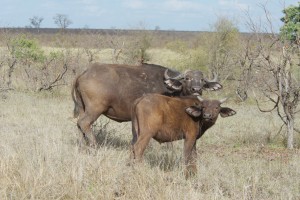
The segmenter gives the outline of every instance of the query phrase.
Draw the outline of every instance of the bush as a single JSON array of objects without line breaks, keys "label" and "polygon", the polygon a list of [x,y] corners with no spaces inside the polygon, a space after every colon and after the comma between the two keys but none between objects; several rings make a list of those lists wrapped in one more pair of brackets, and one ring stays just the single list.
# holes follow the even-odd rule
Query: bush
[{"label": "bush", "polygon": [[39,47],[37,42],[35,40],[26,38],[24,35],[21,36],[11,40],[9,45],[11,49],[10,52],[13,57],[18,60],[22,62],[30,64],[30,63],[37,62],[42,62],[45,60],[45,56],[43,50]]},{"label": "bush", "polygon": [[172,41],[166,44],[166,47],[171,50],[179,53],[186,53],[188,49],[188,46],[184,41],[180,40],[174,40],[176,41]]},{"label": "bush", "polygon": [[130,40],[128,45],[125,45],[124,54],[125,60],[124,62],[128,64],[135,64],[143,62],[146,62],[150,60],[150,57],[147,51],[151,46],[152,40],[152,35],[148,32],[144,30],[141,30],[134,34],[133,38]]}]

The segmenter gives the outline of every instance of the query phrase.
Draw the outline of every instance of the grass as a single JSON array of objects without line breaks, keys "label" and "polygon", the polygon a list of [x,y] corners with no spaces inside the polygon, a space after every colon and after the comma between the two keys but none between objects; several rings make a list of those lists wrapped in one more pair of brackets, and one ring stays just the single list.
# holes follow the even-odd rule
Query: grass
[{"label": "grass", "polygon": [[215,126],[208,131],[197,143],[198,155],[198,174],[190,180],[185,180],[182,153],[183,141],[178,141],[171,144],[162,144],[152,141],[146,151],[144,163],[135,165],[127,165],[129,161],[129,151],[131,136],[130,123],[115,123],[102,116],[93,127],[101,144],[99,149],[86,152],[78,150],[77,141],[77,128],[75,122],[71,119],[73,106],[70,96],[66,95],[56,95],[34,94],[10,91],[6,93],[0,93],[0,199],[300,199],[300,150],[286,150],[276,135],[276,131],[280,125],[278,119],[274,116],[267,117],[258,111],[254,106],[248,105],[226,104],[237,111],[237,115],[227,119],[220,118]]}]

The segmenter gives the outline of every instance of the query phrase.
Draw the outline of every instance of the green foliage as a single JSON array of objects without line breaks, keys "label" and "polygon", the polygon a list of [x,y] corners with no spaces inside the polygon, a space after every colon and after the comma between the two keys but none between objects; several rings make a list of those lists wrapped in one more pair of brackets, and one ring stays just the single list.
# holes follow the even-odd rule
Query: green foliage
[{"label": "green foliage", "polygon": [[198,69],[202,71],[207,72],[208,70],[207,66],[208,64],[208,55],[206,51],[203,48],[199,47],[198,48],[191,50],[190,53],[189,66],[187,66],[188,68],[193,69]]},{"label": "green foliage", "polygon": [[60,59],[64,57],[64,54],[62,52],[58,51],[51,51],[49,54],[48,58],[51,60],[58,59]]},{"label": "green foliage", "polygon": [[180,70],[193,69],[198,69],[204,71],[208,71],[207,67],[208,61],[208,56],[204,48],[200,46],[192,49],[189,49],[187,43],[179,39],[167,43],[166,48],[181,55],[181,57],[178,57],[173,60],[173,66],[177,66]]},{"label": "green foliage", "polygon": [[146,52],[146,50],[150,48],[152,40],[152,37],[146,32],[144,33],[142,33],[137,44],[138,44],[138,48],[140,52],[140,55],[139,55],[141,59],[145,61],[149,61],[150,57],[149,56]]},{"label": "green foliage", "polygon": [[238,29],[230,19],[224,18],[219,18],[217,22],[215,23],[214,28],[214,29],[216,33],[214,40],[218,46],[218,51],[221,53],[226,53],[230,48],[234,48],[236,45],[238,41],[237,39],[239,34],[239,30]]},{"label": "green foliage", "polygon": [[24,35],[21,36],[11,40],[9,46],[11,47],[11,51],[10,51],[13,57],[21,61],[26,63],[39,62],[43,62],[45,58],[45,56],[43,50],[39,47],[37,42],[35,40],[26,38]]},{"label": "green foliage", "polygon": [[292,42],[297,42],[295,41],[299,40],[300,32],[300,2],[298,2],[298,6],[290,6],[283,10],[283,12],[285,15],[282,19],[281,17],[281,21],[285,24],[281,27],[280,32],[282,38],[288,40]]},{"label": "green foliage", "polygon": [[227,77],[234,76],[236,67],[236,55],[238,55],[240,43],[239,32],[238,28],[235,25],[232,20],[224,17],[220,17],[216,22],[213,27],[213,31],[210,35],[206,35],[205,46],[207,50],[208,54],[208,63],[210,70],[218,74],[221,79]]},{"label": "green foliage", "polygon": [[166,47],[171,50],[179,53],[186,53],[186,52],[188,48],[187,44],[184,41],[180,40],[174,40],[176,41],[172,41],[166,44]]}]

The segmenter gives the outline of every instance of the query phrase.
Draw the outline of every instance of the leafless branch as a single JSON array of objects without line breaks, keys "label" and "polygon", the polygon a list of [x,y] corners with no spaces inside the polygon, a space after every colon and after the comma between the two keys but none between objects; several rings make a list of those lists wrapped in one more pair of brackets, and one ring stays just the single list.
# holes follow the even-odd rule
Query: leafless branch
[{"label": "leafless branch", "polygon": [[270,18],[270,14],[266,7],[266,5],[261,3],[260,6],[263,10],[268,23],[268,26],[265,27],[270,27],[271,31],[272,34],[276,33],[274,32],[272,20]]},{"label": "leafless branch", "polygon": [[[271,112],[278,107],[279,99],[279,97],[275,103],[274,107],[272,109],[266,110],[261,109],[261,106],[260,108],[259,103],[257,99],[255,98],[257,105],[258,109],[262,112]],[[272,100],[273,102],[273,99]]]},{"label": "leafless branch", "polygon": [[43,85],[45,86],[39,88],[38,91],[46,90],[50,90],[54,87],[61,85],[63,84],[56,84],[57,82],[61,80],[66,73],[68,69],[68,68],[67,64],[64,64],[62,73],[58,74],[58,75],[55,79],[55,80],[51,82],[47,85]]},{"label": "leafless branch", "polygon": [[280,134],[280,133],[285,125],[285,123],[283,123],[278,131],[276,135]]}]

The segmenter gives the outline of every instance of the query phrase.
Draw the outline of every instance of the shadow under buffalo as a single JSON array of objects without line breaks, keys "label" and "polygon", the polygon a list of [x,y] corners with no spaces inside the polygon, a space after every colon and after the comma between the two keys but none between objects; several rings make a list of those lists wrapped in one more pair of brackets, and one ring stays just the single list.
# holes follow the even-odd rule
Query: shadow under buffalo
[{"label": "shadow under buffalo", "polygon": [[[172,171],[180,167],[182,163],[182,157],[181,153],[176,152],[174,148],[172,143],[165,143],[160,146],[148,144],[150,145],[146,148],[143,160],[150,165],[151,168],[159,167],[160,170],[165,171]],[[128,154],[130,154],[131,148],[131,133],[126,130],[122,130],[130,134],[129,138],[126,134],[126,139],[123,139],[118,126],[118,130],[109,126],[110,121],[106,123],[100,122],[102,123],[96,123],[96,125],[93,125],[93,132],[95,133],[98,146],[101,148],[101,146],[110,147],[116,149],[128,151]]]},{"label": "shadow under buffalo", "polygon": [[104,124],[101,124],[94,127],[92,128],[94,129],[93,132],[95,133],[98,146],[101,147],[101,146],[112,147],[112,148],[128,150],[130,146],[130,141],[127,139],[123,139],[119,137],[121,136],[117,136],[117,131],[113,129],[111,129],[107,127],[108,123]]},{"label": "shadow under buffalo", "polygon": [[[162,144],[163,146],[158,150],[152,147],[146,149],[146,151],[144,155],[144,159],[151,167],[152,168],[159,167],[160,170],[165,171],[173,171],[173,170],[178,168],[181,166],[182,160],[181,154],[178,154],[173,148],[172,144],[168,143],[170,144]],[[147,151],[148,149],[148,153]]]}]

